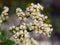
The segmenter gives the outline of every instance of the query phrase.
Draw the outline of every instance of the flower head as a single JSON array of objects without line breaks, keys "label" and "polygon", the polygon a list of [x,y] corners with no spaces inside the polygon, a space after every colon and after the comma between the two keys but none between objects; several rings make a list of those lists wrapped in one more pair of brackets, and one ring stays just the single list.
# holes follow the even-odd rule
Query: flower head
[{"label": "flower head", "polygon": [[[19,45],[20,45],[22,41],[23,45],[30,45],[28,44],[33,45],[37,45],[37,43],[32,37],[30,40],[29,31],[31,32],[31,30],[35,32],[36,34],[40,34],[47,35],[49,38],[50,36],[50,35],[53,30],[52,25],[50,24],[45,23],[44,21],[49,18],[43,14],[41,14],[41,10],[42,12],[44,7],[38,3],[37,5],[32,3],[31,2],[31,6],[27,7],[25,12],[23,12],[21,8],[17,8],[16,11],[16,13],[18,17],[20,20],[18,21],[23,22],[18,25],[20,26],[13,26],[10,28],[13,32],[14,33],[12,37],[14,38],[16,43]],[[28,43],[27,44],[27,42],[28,42]]]}]

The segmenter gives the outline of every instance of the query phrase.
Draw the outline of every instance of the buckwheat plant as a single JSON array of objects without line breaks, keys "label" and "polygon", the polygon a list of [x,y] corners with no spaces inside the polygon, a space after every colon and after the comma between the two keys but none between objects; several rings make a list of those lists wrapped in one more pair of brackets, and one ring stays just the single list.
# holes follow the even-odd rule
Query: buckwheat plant
[{"label": "buckwheat plant", "polygon": [[[32,3],[31,4],[29,7],[27,7],[25,12],[22,12],[24,11],[20,8],[17,8],[16,11],[16,15],[17,15],[20,22],[19,25],[15,26],[16,25],[10,26],[10,28],[9,29],[12,34],[12,36],[11,37],[13,38],[16,45],[38,45],[38,43],[33,37],[31,38],[29,34],[31,32],[35,32],[35,34],[38,34],[36,35],[41,34],[48,36],[49,38],[50,36],[50,35],[53,30],[52,25],[50,24],[45,23],[45,20],[49,18],[40,12],[43,11],[44,7],[38,3],[37,5]],[[0,23],[2,23],[2,21],[8,18],[8,13],[7,13],[9,9],[10,8],[4,7],[5,10],[2,12],[0,19]],[[10,38],[10,39],[11,39],[12,38]]]}]

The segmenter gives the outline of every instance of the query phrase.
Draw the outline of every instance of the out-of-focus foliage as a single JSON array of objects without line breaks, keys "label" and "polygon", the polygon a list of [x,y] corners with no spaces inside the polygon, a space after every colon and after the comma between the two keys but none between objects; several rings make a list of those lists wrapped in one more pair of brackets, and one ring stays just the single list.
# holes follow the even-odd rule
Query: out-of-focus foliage
[{"label": "out-of-focus foliage", "polygon": [[1,39],[0,45],[14,45],[14,42],[8,39],[7,40],[6,32],[1,30],[0,28],[1,35],[0,36],[0,41]]},{"label": "out-of-focus foliage", "polygon": [[0,28],[1,36],[0,34],[0,39],[4,41],[5,39],[6,41],[6,32],[1,30]]},{"label": "out-of-focus foliage", "polygon": [[14,45],[14,42],[8,39],[6,40],[5,41],[0,43],[0,45]]},{"label": "out-of-focus foliage", "polygon": [[50,15],[49,14],[51,11],[51,7],[47,6],[47,8],[45,5],[43,13],[46,15]]}]

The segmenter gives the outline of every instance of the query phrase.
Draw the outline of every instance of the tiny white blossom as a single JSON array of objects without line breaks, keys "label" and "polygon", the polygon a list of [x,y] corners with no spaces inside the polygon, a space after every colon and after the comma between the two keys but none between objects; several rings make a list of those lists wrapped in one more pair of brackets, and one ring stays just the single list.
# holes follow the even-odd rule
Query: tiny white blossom
[{"label": "tiny white blossom", "polygon": [[16,27],[16,30],[19,30],[19,27]]}]

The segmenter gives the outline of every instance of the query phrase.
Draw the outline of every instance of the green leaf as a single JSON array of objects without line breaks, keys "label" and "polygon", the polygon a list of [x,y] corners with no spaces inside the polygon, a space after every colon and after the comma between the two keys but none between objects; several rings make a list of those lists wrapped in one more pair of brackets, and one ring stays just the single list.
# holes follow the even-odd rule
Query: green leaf
[{"label": "green leaf", "polygon": [[14,42],[8,39],[5,41],[0,43],[0,45],[14,45]]},{"label": "green leaf", "polygon": [[6,32],[5,31],[1,31],[1,33],[0,37],[2,40],[6,40]]}]

